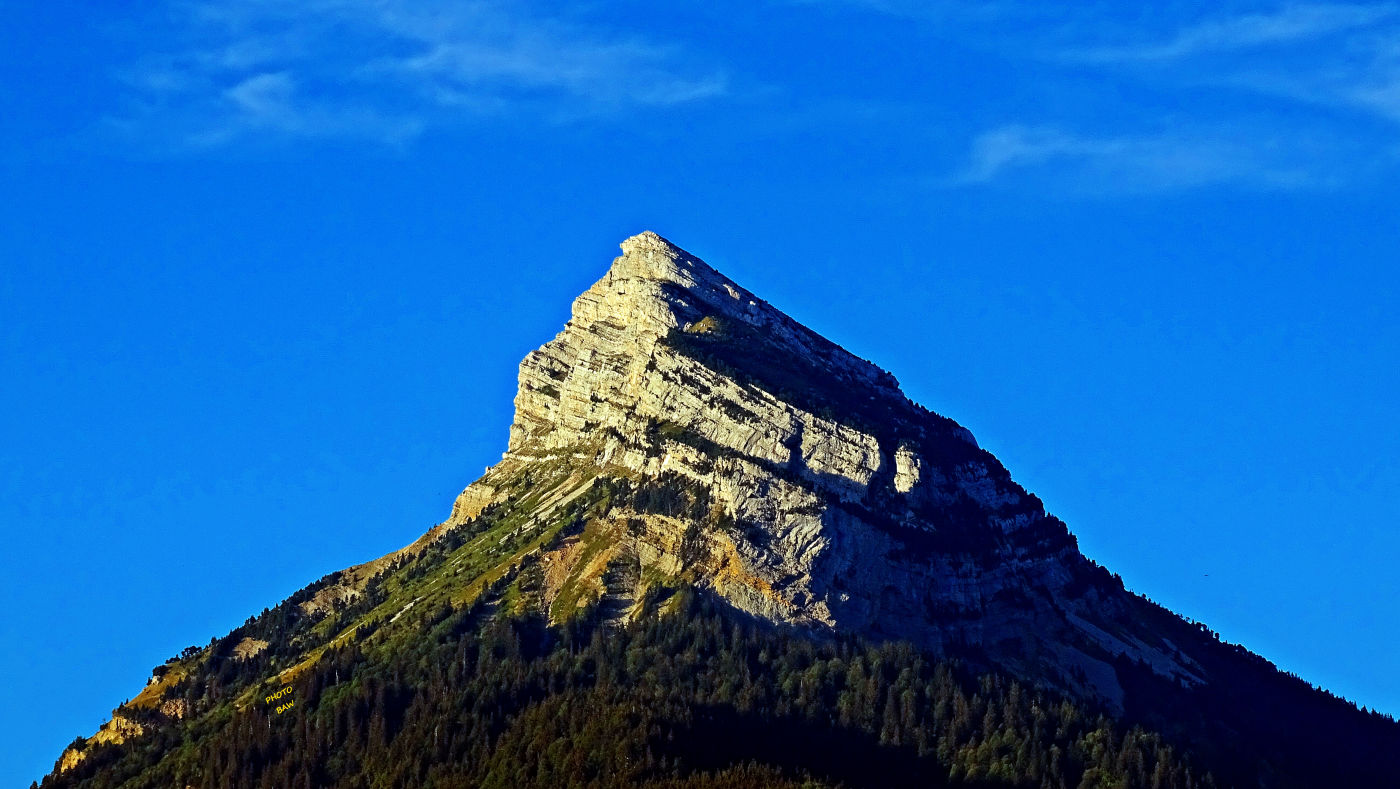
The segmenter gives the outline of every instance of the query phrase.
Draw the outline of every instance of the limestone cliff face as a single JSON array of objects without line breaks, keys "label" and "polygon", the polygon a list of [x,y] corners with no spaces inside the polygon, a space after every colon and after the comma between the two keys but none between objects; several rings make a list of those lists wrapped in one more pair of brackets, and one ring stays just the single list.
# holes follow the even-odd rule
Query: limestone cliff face
[{"label": "limestone cliff face", "polygon": [[[909,640],[935,650],[983,655],[990,663],[1119,705],[1122,695],[1111,664],[1117,655],[1145,662],[1165,677],[1199,682],[1198,667],[1174,643],[1138,622],[1135,599],[1079,554],[1073,537],[961,427],[907,400],[890,374],[825,340],[658,235],[648,232],[626,240],[607,273],[575,301],[564,331],[522,361],[507,454],[500,464],[460,496],[448,526],[465,522],[496,500],[500,479],[561,461],[638,481],[666,479],[702,492],[713,511],[702,529],[660,512],[619,512],[609,551],[666,575],[685,572],[744,612],[775,623]],[[546,559],[567,564],[571,553],[563,548]]]}]

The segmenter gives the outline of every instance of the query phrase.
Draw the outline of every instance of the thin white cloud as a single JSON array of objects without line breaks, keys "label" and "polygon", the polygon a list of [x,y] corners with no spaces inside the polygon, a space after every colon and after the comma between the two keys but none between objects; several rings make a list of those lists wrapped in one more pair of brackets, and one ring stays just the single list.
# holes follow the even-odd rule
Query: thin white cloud
[{"label": "thin white cloud", "polygon": [[986,131],[974,138],[964,167],[944,182],[948,187],[984,184],[1030,172],[1046,173],[1084,193],[1131,193],[1180,191],[1223,184],[1287,189],[1322,184],[1324,176],[1308,168],[1295,151],[1297,145],[1263,137],[1245,141],[1236,138],[1175,133],[1107,136],[1087,136],[1052,127],[1009,125]]},{"label": "thin white cloud", "polygon": [[284,112],[293,98],[294,86],[293,81],[286,72],[258,74],[243,81],[227,91],[228,98],[243,111],[254,116],[275,116]]},{"label": "thin white cloud", "polygon": [[536,112],[554,118],[606,114],[637,106],[665,107],[717,97],[727,92],[723,73],[689,65],[683,53],[659,44],[531,12],[527,3],[429,0],[234,0],[170,6],[179,21],[170,50],[150,54],[124,74],[131,111],[116,122],[137,133],[170,130],[185,142],[211,145],[255,134],[300,137],[364,137],[398,145],[433,124],[451,124],[470,116],[511,111]]},{"label": "thin white cloud", "polygon": [[598,105],[670,105],[716,96],[724,91],[724,81],[718,77],[690,78],[677,76],[650,64],[664,57],[656,49],[632,44],[602,44],[592,47],[562,48],[547,37],[526,34],[509,47],[484,47],[476,42],[441,43],[418,55],[385,59],[374,66],[383,73],[395,74],[405,79],[454,90],[492,92],[492,87],[528,91],[558,92]]},{"label": "thin white cloud", "polygon": [[301,95],[295,79],[287,72],[256,74],[227,89],[220,98],[222,122],[194,132],[188,141],[201,146],[211,146],[228,142],[242,133],[268,132],[297,137],[333,137],[366,138],[389,144],[401,144],[419,135],[423,123],[410,115],[392,116],[367,107],[317,101]]},{"label": "thin white cloud", "polygon": [[1400,123],[1400,2],[1288,2],[1267,6],[1253,1],[1244,13],[1237,2],[1196,9],[1179,6],[1146,8],[1101,2],[1059,5],[1010,0],[953,5],[937,0],[794,0],[813,7],[856,9],[932,26],[968,46],[1012,62],[1026,62],[1045,98],[1041,112],[985,126],[971,139],[962,166],[938,184],[958,186],[1046,178],[1078,192],[1170,192],[1222,184],[1268,189],[1335,186],[1399,164],[1395,125]]},{"label": "thin white cloud", "polygon": [[1400,73],[1387,75],[1384,79],[1351,87],[1344,95],[1357,105],[1400,124]]},{"label": "thin white cloud", "polygon": [[1334,4],[1288,5],[1271,13],[1260,13],[1210,20],[1182,30],[1166,41],[1077,49],[1066,53],[1071,58],[1093,61],[1165,61],[1212,53],[1231,52],[1271,46],[1304,43],[1368,28],[1379,22],[1397,17],[1397,8],[1387,5]]},{"label": "thin white cloud", "polygon": [[[1177,82],[1178,90],[1193,91],[1215,87],[1254,92],[1261,97],[1305,105],[1364,112],[1387,122],[1400,122],[1400,4],[1380,3],[1376,4],[1315,4],[1286,6],[1272,13],[1219,18],[1184,29],[1165,42],[1080,48],[1063,53],[1071,59],[1125,67],[1130,74],[1132,65],[1159,67],[1138,75],[1159,85]],[[1297,119],[1280,117],[1283,122],[1299,123]]]},{"label": "thin white cloud", "polygon": [[[954,182],[968,184],[1053,174],[1077,189],[1099,192],[1165,192],[1225,184],[1266,189],[1325,187],[1363,178],[1396,164],[1395,124],[1400,123],[1400,5],[1390,3],[1291,4],[1263,13],[1219,15],[1149,41],[1063,47],[1045,66],[1063,64],[1115,86],[1106,96],[1120,95],[1121,86],[1157,100],[1092,114],[1097,124],[1080,133],[1065,132],[1063,123],[1008,124],[984,132],[971,142],[969,158]],[[1097,27],[1100,39],[1124,38],[1125,28],[1105,22]],[[1083,38],[1094,27],[1063,25]]]},{"label": "thin white cloud", "polygon": [[1213,78],[1217,83],[1294,103],[1366,116],[1393,127],[1400,122],[1400,26],[1392,26],[1351,42],[1338,54],[1305,62],[1272,62],[1242,64]]}]

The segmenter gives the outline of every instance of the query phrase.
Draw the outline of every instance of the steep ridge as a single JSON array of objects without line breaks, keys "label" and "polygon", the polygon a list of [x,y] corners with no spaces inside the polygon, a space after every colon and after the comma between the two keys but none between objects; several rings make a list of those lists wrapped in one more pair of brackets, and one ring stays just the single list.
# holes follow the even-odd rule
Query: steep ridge
[{"label": "steep ridge", "polygon": [[[605,276],[576,299],[564,330],[522,361],[508,446],[501,460],[458,496],[448,519],[402,550],[322,579],[205,648],[192,647],[157,670],[148,686],[91,739],[79,740],[59,758],[59,773],[117,758],[111,746],[172,730],[256,713],[276,689],[305,680],[320,689],[322,674],[348,651],[388,661],[464,616],[477,623],[503,617],[534,616],[566,630],[582,617],[617,632],[679,606],[677,590],[694,589],[742,620],[820,641],[850,637],[907,643],[933,658],[952,658],[1156,729],[1211,758],[1211,748],[1248,747],[1248,764],[1227,778],[1240,785],[1317,786],[1288,755],[1294,743],[1330,754],[1321,763],[1386,759],[1400,744],[1393,721],[1363,714],[1143,598],[1080,553],[1073,535],[959,424],[908,400],[892,375],[819,336],[660,236],[647,232],[626,240]],[[1369,766],[1350,780],[1366,786]]]}]

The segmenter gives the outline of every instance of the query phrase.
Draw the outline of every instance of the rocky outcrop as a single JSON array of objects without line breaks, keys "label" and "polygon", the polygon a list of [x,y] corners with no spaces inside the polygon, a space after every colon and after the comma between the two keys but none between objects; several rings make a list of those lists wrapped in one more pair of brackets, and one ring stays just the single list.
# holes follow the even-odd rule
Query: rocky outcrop
[{"label": "rocky outcrop", "polygon": [[181,720],[189,713],[189,704],[184,698],[170,698],[162,701],[158,709],[160,713],[168,719]]},{"label": "rocky outcrop", "polygon": [[144,728],[138,723],[122,715],[118,711],[91,737],[86,739],[81,748],[71,747],[64,750],[58,761],[57,772],[61,773],[73,768],[87,757],[87,751],[93,747],[105,744],[120,744],[132,738],[140,737],[144,732]]},{"label": "rocky outcrop", "polygon": [[263,640],[250,638],[245,638],[233,647],[233,657],[238,660],[247,660],[254,657],[263,651],[269,646],[268,642]]}]

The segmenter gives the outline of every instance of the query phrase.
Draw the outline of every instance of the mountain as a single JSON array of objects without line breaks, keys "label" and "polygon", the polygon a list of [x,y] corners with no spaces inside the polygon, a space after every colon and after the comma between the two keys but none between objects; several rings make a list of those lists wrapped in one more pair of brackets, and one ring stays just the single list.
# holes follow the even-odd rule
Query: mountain
[{"label": "mountain", "polygon": [[576,785],[1363,786],[1400,785],[1400,727],[1388,717],[1363,712],[1138,595],[1079,552],[1074,536],[960,425],[907,399],[892,375],[814,333],[667,240],[648,232],[627,239],[604,277],[576,299],[564,331],[522,360],[508,446],[502,460],[460,493],[447,520],[404,549],[321,579],[223,637],[175,656],[95,736],[74,741],[42,786],[461,786]]}]

